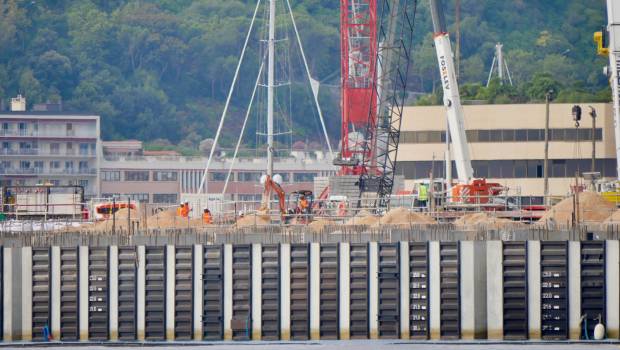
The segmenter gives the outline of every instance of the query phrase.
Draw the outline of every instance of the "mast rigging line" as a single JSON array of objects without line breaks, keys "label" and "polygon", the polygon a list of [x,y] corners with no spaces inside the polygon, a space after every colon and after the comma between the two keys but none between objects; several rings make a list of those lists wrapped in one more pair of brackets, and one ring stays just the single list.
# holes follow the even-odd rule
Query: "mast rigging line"
[{"label": "mast rigging line", "polygon": [[318,100],[318,94],[319,82],[312,78],[308,65],[304,50],[301,41],[297,26],[295,21],[290,3],[290,0],[286,0],[291,20],[293,26],[304,65],[308,78],[311,88],[321,124],[328,148],[331,161],[333,162],[333,153],[331,145],[329,139],[321,109]]},{"label": "mast rigging line", "polygon": [[230,168],[229,169],[227,175],[222,192],[223,196],[226,192],[230,177],[231,176],[241,143],[244,133],[251,111],[251,110],[259,83],[263,69],[264,65],[264,60],[263,58],[257,77],[250,100],[242,127],[240,133],[235,149]]},{"label": "mast rigging line", "polygon": [[256,18],[262,0],[258,0],[253,15],[244,43],[240,58],[236,68],[232,83],[231,84],[224,109],[222,113],[212,148],[211,149],[198,191],[197,193],[202,193],[204,188],[206,193],[208,193],[208,185],[207,176],[215,151],[227,113],[231,99],[238,77],[241,66],[243,62],[248,44]]}]

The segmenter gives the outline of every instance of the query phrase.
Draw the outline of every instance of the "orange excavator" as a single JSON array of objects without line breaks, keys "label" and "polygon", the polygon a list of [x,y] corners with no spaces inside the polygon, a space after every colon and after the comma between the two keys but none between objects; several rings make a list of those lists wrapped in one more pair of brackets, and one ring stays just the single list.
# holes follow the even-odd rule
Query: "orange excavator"
[{"label": "orange excavator", "polygon": [[261,182],[264,186],[263,198],[261,205],[262,208],[268,208],[268,202],[270,201],[272,192],[275,192],[278,197],[278,200],[281,218],[284,219],[287,212],[285,206],[285,193],[281,186],[282,179],[280,175],[275,175],[273,178],[268,175],[263,175],[261,178]]}]

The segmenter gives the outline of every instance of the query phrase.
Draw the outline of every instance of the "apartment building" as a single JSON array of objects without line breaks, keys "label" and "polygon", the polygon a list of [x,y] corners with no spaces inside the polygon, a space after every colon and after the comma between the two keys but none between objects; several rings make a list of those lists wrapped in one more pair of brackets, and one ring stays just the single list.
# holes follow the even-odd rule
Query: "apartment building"
[{"label": "apartment building", "polygon": [[86,198],[99,196],[99,189],[100,119],[97,115],[39,111],[29,112],[25,111],[25,102],[22,111],[0,112],[0,186],[24,186],[50,183],[54,185],[78,185],[84,187]]},{"label": "apartment building", "polygon": [[[511,189],[512,193],[520,193],[526,203],[541,203],[544,192],[544,150],[545,104],[521,104],[517,105],[468,105],[464,107],[466,131],[475,177],[501,183]],[[612,110],[611,104],[579,104],[583,111],[581,123],[577,128],[572,117],[572,104],[550,104],[549,163],[549,195],[562,196],[568,193],[576,172],[580,174],[591,170],[592,139],[594,138],[596,152],[595,171],[600,172],[604,178],[613,179],[617,176]],[[446,112],[443,106],[405,107],[398,156],[398,174],[404,175],[406,188],[411,187],[416,179],[428,178],[432,169],[434,178],[443,178],[445,170],[444,161],[446,134]],[[597,112],[596,125],[594,132],[588,106],[592,106]],[[452,166],[452,176],[456,178],[456,167]]]}]

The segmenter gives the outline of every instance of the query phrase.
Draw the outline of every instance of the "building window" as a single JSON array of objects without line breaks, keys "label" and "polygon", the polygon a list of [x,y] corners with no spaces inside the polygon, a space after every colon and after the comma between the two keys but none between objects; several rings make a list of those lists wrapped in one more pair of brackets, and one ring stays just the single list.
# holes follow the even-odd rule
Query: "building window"
[{"label": "building window", "polygon": [[101,177],[102,181],[120,181],[120,171],[102,171],[101,173]]},{"label": "building window", "polygon": [[20,161],[20,169],[26,169],[30,168],[30,163],[31,165],[30,161]]},{"label": "building window", "polygon": [[61,184],[60,180],[49,180],[49,183],[53,186],[60,186]]},{"label": "building window", "polygon": [[149,181],[149,172],[147,171],[125,171],[125,181]]},{"label": "building window", "polygon": [[262,199],[262,195],[260,194],[238,194],[238,201],[246,201],[250,202],[259,201]]},{"label": "building window", "polygon": [[50,168],[51,169],[59,169],[60,167],[60,161],[51,161],[49,162]]},{"label": "building window", "polygon": [[[481,129],[477,130],[466,130],[467,141],[471,143],[488,142],[537,142],[544,141],[544,129]],[[577,129],[573,128],[557,128],[549,130],[549,141],[556,141],[572,142],[579,141],[592,141],[592,130],[588,128]],[[401,143],[441,143],[445,142],[445,132],[431,130],[429,131],[403,131],[401,134]],[[596,128],[595,135],[597,141],[602,141],[602,128]]]},{"label": "building window", "polygon": [[90,146],[90,154],[92,155],[96,155],[96,145],[95,143],[91,143]]},{"label": "building window", "polygon": [[[227,176],[227,172],[210,172],[209,175],[209,181],[225,181]],[[233,179],[232,172],[231,174],[231,180]]]},{"label": "building window", "polygon": [[72,169],[73,169],[73,161],[65,161],[65,169],[69,170]]},{"label": "building window", "polygon": [[75,134],[72,123],[66,123],[66,136],[74,136]]},{"label": "building window", "polygon": [[87,187],[88,189],[88,180],[79,180],[78,185],[86,189]]},{"label": "building window", "polygon": [[88,161],[79,161],[78,167],[81,172],[87,172],[89,170],[89,166]]},{"label": "building window", "polygon": [[118,193],[103,193],[102,196],[103,198],[114,199],[112,198],[120,199],[120,194]]},{"label": "building window", "polygon": [[69,141],[66,145],[66,154],[69,155],[74,155],[73,144],[70,142]]},{"label": "building window", "polygon": [[153,194],[153,203],[162,204],[166,204],[177,203],[177,194]]},{"label": "building window", "polygon": [[60,145],[57,143],[50,143],[50,154],[54,155],[58,155],[60,152]]},{"label": "building window", "polygon": [[153,174],[153,181],[177,181],[178,179],[178,173],[173,171],[154,171]]},{"label": "building window", "polygon": [[38,170],[42,171],[44,166],[44,162],[42,161],[34,161],[34,168],[36,169],[40,169]]},{"label": "building window", "polygon": [[149,200],[149,194],[147,193],[131,193],[131,194],[124,195],[129,198],[133,201],[138,202],[148,202]]},{"label": "building window", "polygon": [[240,172],[239,171],[238,176],[239,181],[244,182],[256,182],[260,181],[261,173],[257,172]]},{"label": "building window", "polygon": [[79,154],[82,155],[88,155],[89,147],[90,146],[86,143],[80,143],[79,146]]},{"label": "building window", "polygon": [[294,172],[293,177],[294,182],[313,182],[314,178],[316,175],[316,173],[295,173]]},{"label": "building window", "polygon": [[9,123],[7,122],[3,122],[2,125],[2,130],[6,132],[7,131],[9,130]]}]

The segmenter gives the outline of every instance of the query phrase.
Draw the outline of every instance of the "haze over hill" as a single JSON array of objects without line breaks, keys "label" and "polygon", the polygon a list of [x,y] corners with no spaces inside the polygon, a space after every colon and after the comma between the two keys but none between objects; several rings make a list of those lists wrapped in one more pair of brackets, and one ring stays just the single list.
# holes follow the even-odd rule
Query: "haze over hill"
[{"label": "haze over hill", "polygon": [[[39,1],[0,0],[0,96],[4,101],[20,92],[27,96],[29,104],[62,100],[66,110],[90,111],[102,115],[103,139],[135,138],[166,145],[164,139],[187,150],[197,149],[200,139],[213,137],[256,1],[246,0],[55,0]],[[560,101],[609,100],[606,78],[601,73],[605,60],[596,56],[591,34],[606,23],[604,0],[521,0],[507,1],[485,0],[462,0],[461,81],[465,98],[486,100],[490,102],[526,102],[539,99],[548,87],[555,87]],[[324,83],[320,97],[332,138],[337,139],[339,131],[339,2],[335,0],[291,0],[313,76]],[[439,82],[434,49],[431,44],[431,25],[426,1],[421,0],[416,20],[417,32],[409,88],[412,92],[431,93]],[[302,74],[296,74],[293,82],[292,97],[302,102],[293,106],[294,140],[319,140],[320,134]],[[255,44],[241,72],[240,93],[232,101],[233,128],[225,135],[224,146],[233,144],[244,113],[257,69]],[[504,45],[505,53],[516,86],[512,88],[495,84],[488,89],[475,85],[484,82],[492,59],[494,44],[500,40]],[[445,1],[449,23],[454,23],[454,1]],[[437,103],[439,95],[424,96],[419,103]],[[292,64],[299,65],[299,57],[292,55]],[[248,132],[255,132],[255,124]]]}]

